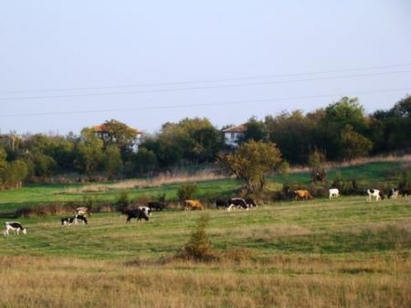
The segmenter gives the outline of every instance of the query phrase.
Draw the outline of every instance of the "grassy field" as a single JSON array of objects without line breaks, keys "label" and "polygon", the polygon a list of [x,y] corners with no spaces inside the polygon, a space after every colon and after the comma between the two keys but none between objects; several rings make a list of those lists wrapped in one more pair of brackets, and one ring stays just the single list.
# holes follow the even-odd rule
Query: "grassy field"
[{"label": "grassy field", "polygon": [[[28,230],[28,235],[1,237],[0,270],[1,307],[235,307],[411,307],[411,202],[406,199],[369,203],[362,197],[342,197],[336,200],[318,200],[269,204],[247,211],[210,210],[194,212],[175,211],[154,212],[149,222],[125,223],[125,217],[117,214],[94,214],[87,225],[60,226],[59,217],[51,217],[20,220]],[[207,263],[177,260],[172,258],[188,241],[198,219],[205,214],[210,218],[206,231],[218,259]]]},{"label": "grassy field", "polygon": [[[365,196],[342,196],[337,199],[318,198],[308,201],[287,201],[266,203],[248,211],[226,211],[209,208],[204,211],[186,212],[174,209],[154,213],[149,221],[126,223],[126,217],[115,213],[93,213],[87,225],[79,224],[61,228],[59,215],[19,219],[28,230],[27,235],[0,237],[0,307],[245,307],[411,307],[411,203],[411,199],[384,200],[380,202],[367,202]],[[154,196],[166,191],[168,197],[174,194],[179,184],[167,183],[159,187],[137,187],[131,182],[120,186],[116,184],[61,186],[32,186],[19,191],[0,191],[0,215],[2,222],[9,218],[4,214],[23,206],[51,202],[79,201],[87,194],[102,200],[114,200],[121,189],[128,189],[134,198],[148,193]],[[205,231],[212,245],[214,259],[208,262],[199,262],[175,258],[190,239],[197,224],[204,214],[210,219]],[[352,167],[340,171],[340,176],[348,178],[362,173],[360,181],[381,181],[394,176],[393,165],[384,163],[356,169]],[[212,195],[219,191],[230,191],[238,185],[235,181],[216,179],[198,184],[203,197]],[[272,180],[274,184],[286,180],[290,182],[305,181],[306,175],[297,174]]]}]

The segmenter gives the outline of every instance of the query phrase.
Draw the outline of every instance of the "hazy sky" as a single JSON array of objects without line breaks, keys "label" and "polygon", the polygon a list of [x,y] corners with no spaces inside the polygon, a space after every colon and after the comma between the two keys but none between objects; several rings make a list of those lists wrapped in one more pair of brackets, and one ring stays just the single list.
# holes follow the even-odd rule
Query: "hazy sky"
[{"label": "hazy sky", "polygon": [[411,0],[273,0],[269,1],[251,0],[165,1],[35,0],[1,1],[0,9],[0,133],[80,133],[81,129],[115,119],[146,132],[158,132],[162,124],[196,117],[207,118],[218,128],[230,124],[240,124],[253,117],[262,120],[268,115],[276,116],[284,111],[300,110],[309,112],[336,102],[343,96],[357,97],[368,113],[381,109],[388,109],[411,92]]}]

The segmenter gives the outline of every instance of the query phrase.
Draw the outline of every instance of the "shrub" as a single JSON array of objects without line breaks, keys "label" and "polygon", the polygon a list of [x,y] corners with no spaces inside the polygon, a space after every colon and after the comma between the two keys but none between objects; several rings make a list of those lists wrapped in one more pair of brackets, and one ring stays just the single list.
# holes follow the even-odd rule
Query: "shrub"
[{"label": "shrub", "polygon": [[123,190],[118,197],[115,203],[115,205],[116,209],[120,211],[127,208],[131,203],[131,201],[130,199],[127,191]]},{"label": "shrub", "polygon": [[198,188],[196,184],[189,184],[185,185],[182,185],[178,188],[177,195],[180,201],[181,200],[193,199],[195,193],[197,192]]},{"label": "shrub", "polygon": [[195,228],[188,243],[184,246],[182,250],[176,257],[179,258],[188,259],[198,261],[210,261],[215,259],[212,248],[212,245],[205,230],[208,224],[209,220],[209,215],[202,215],[198,220]]}]

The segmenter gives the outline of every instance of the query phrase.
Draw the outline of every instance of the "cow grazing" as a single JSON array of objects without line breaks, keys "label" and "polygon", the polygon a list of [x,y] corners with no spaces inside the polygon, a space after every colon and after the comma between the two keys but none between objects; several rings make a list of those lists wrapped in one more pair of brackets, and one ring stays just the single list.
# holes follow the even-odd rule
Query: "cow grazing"
[{"label": "cow grazing", "polygon": [[148,202],[147,205],[151,210],[161,211],[165,208],[165,204],[160,202],[154,201],[152,202]]},{"label": "cow grazing", "polygon": [[379,201],[383,199],[383,195],[382,197],[381,194],[380,190],[376,189],[369,189],[367,190],[368,198],[367,196],[367,201],[371,202],[374,198],[376,200],[374,201]]},{"label": "cow grazing", "polygon": [[65,217],[60,219],[62,228],[64,226],[70,225],[69,226],[73,223],[74,223],[75,218],[74,216],[72,217]]},{"label": "cow grazing", "polygon": [[199,200],[185,200],[184,203],[184,210],[188,211],[189,210],[203,210],[204,208],[204,207]]},{"label": "cow grazing", "polygon": [[84,221],[82,222],[87,225],[88,224],[88,220],[87,220],[86,216],[82,215],[76,215],[75,219],[75,223],[77,223],[78,220]]},{"label": "cow grazing", "polygon": [[19,235],[20,233],[25,234],[27,233],[27,230],[23,227],[21,223],[19,222],[13,221],[15,222],[5,222],[4,225],[4,229],[3,234],[6,236],[10,235],[10,231],[14,232],[15,234]]},{"label": "cow grazing", "polygon": [[75,224],[77,224],[78,220],[84,221],[82,222],[87,225],[88,223],[88,222],[87,218],[83,215],[76,215],[72,217],[67,217],[61,218],[61,226],[65,226],[67,225],[69,226],[74,223]]},{"label": "cow grazing", "polygon": [[246,202],[244,198],[243,198],[236,197],[229,199],[228,203],[229,205],[227,209],[227,211],[229,211],[234,207],[235,207],[239,209],[249,209],[249,207]]},{"label": "cow grazing", "polygon": [[228,201],[223,199],[217,199],[215,202],[216,208],[219,209],[220,207],[227,208],[229,205]]},{"label": "cow grazing", "polygon": [[90,208],[86,207],[77,207],[76,210],[76,215],[78,215],[89,216],[87,217],[91,216],[91,213]]},{"label": "cow grazing", "polygon": [[151,209],[148,207],[139,207],[135,209],[127,209],[123,211],[123,214],[126,214],[127,216],[126,222],[128,223],[133,219],[135,218],[137,222],[138,221],[143,219],[146,221],[148,221],[151,215]]},{"label": "cow grazing", "polygon": [[338,198],[340,196],[339,189],[337,188],[332,188],[330,189],[329,190],[329,199]]},{"label": "cow grazing", "polygon": [[397,199],[397,198],[399,194],[399,190],[397,189],[392,188],[392,189],[389,190],[388,195],[388,199]]},{"label": "cow grazing", "polygon": [[293,192],[294,196],[294,200],[304,200],[313,199],[313,197],[308,190],[304,190],[300,189],[302,190],[294,190]]}]

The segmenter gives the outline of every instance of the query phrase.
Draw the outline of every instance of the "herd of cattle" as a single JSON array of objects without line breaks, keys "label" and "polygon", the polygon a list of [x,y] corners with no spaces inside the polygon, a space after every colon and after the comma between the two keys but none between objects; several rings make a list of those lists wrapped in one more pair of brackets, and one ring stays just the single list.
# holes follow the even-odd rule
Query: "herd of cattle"
[{"label": "herd of cattle", "polygon": [[[165,208],[165,204],[161,202],[148,202],[146,206],[142,206],[135,208],[120,210],[121,214],[126,215],[126,222],[129,223],[132,219],[148,221],[152,214],[153,210],[161,211]],[[247,210],[257,206],[253,199],[247,198],[234,197],[227,200],[223,199],[219,199],[215,200],[215,206],[217,209],[224,208],[228,211],[232,209]],[[75,215],[67,217],[60,218],[61,226],[68,226],[79,223],[81,221],[87,225],[88,223],[87,217],[91,215],[90,209],[87,207],[77,207]],[[3,234],[6,236],[11,234],[9,233],[20,234],[26,234],[27,231],[20,222],[16,221],[10,222],[4,222],[4,229]],[[183,202],[185,211],[194,210],[202,210],[205,208],[200,200],[186,200]],[[293,190],[293,200],[306,200],[313,199],[312,193],[305,189]],[[375,189],[367,189],[367,202],[383,200],[385,196],[382,191]],[[411,190],[406,190],[390,189],[387,194],[389,199],[394,199],[400,196],[406,197],[411,194]],[[330,188],[328,191],[328,195],[329,199],[337,198],[340,196],[340,192],[338,188]]]}]

